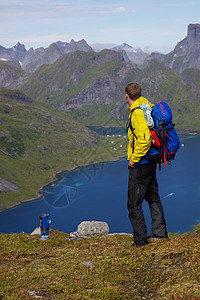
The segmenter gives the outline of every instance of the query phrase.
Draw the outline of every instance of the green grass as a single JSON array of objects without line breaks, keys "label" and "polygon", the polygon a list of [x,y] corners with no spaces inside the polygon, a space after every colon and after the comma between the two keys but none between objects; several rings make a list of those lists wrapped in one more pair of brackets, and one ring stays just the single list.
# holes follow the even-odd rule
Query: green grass
[{"label": "green grass", "polygon": [[[108,127],[121,127],[119,126],[125,127],[127,121],[123,120],[117,120],[115,116],[114,117],[110,114],[112,109],[117,105],[113,103],[105,106],[101,105],[84,106],[82,109],[74,109],[70,112],[70,116],[71,116],[76,120],[88,126],[90,125]],[[128,117],[128,112],[127,114],[127,119]]]},{"label": "green grass", "polygon": [[[50,230],[50,239],[43,243],[38,237],[23,233],[17,234],[0,234],[0,256],[1,260],[0,269],[0,299],[33,299],[37,298],[46,299],[163,299],[190,299],[197,300],[200,296],[200,286],[199,282],[200,268],[199,264],[200,256],[200,233],[188,236],[180,235],[176,238],[168,240],[152,241],[144,247],[138,248],[130,246],[133,241],[131,236],[123,236],[119,235],[103,237],[98,236],[79,240],[70,240],[69,235],[58,231]],[[93,264],[92,268],[84,264],[85,261]]]}]

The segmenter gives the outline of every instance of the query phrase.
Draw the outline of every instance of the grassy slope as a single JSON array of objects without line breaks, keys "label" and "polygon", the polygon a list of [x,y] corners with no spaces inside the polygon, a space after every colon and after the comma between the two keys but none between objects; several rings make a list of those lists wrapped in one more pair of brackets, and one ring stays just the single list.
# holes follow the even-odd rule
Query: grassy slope
[{"label": "grassy slope", "polygon": [[[114,77],[116,69],[124,64],[119,62],[113,57],[107,57],[106,53],[110,51],[95,54],[94,52],[89,52],[87,53],[78,51],[75,53],[71,53],[64,56],[59,59],[52,65],[43,65],[34,72],[24,84],[19,88],[25,93],[35,100],[43,102],[47,102],[57,107],[62,103],[68,101],[72,97],[84,90],[89,85],[98,79],[102,79],[108,74]],[[101,63],[95,63],[94,59],[102,56],[105,60],[104,62],[103,58]]]},{"label": "grassy slope", "polygon": [[[199,225],[196,225],[196,235],[181,235],[176,238],[170,238],[170,240],[151,241],[147,246],[140,248],[131,247],[133,237],[116,235],[103,238],[98,236],[79,240],[70,240],[68,235],[51,229],[49,241],[42,242],[38,236],[31,236],[27,234],[0,234],[0,256],[1,260],[0,271],[1,280],[0,287],[0,299],[33,299],[37,298],[46,299],[166,299],[190,299],[197,300],[200,296],[199,276],[200,272],[199,262],[200,258],[200,236]],[[82,263],[89,262],[93,264],[92,268]]]},{"label": "grassy slope", "polygon": [[[169,103],[172,109],[177,128],[182,129],[199,130],[200,126],[200,122],[198,113],[200,108],[199,89],[199,81],[200,71],[189,69],[184,71],[187,75],[187,80],[182,81],[182,77],[169,68],[164,66],[158,62],[154,61],[147,67],[142,70],[135,69],[133,66],[117,61],[115,56],[111,56],[107,57],[108,53],[101,53],[102,59],[98,64],[94,64],[94,57],[96,60],[99,54],[78,52],[61,58],[51,65],[44,65],[31,75],[28,81],[21,87],[24,92],[37,101],[44,101],[58,108],[60,104],[66,103],[72,96],[90,93],[95,97],[93,91],[95,88],[95,83],[101,82],[102,86],[102,99],[98,98],[98,103],[95,107],[95,101],[92,101],[83,108],[72,111],[71,114],[74,118],[78,115],[80,121],[87,125],[96,125],[107,124],[114,127],[116,123],[122,125],[126,118],[125,110],[120,108],[121,104],[124,100],[124,88],[128,82],[135,81],[142,85],[143,95],[153,103],[163,100]],[[105,105],[105,101],[108,96],[107,85],[109,81],[109,95],[112,95],[113,100],[113,104]],[[113,112],[111,117],[110,112],[119,105],[117,114]]]},{"label": "grassy slope", "polygon": [[54,111],[47,106],[40,104],[39,108],[37,104],[21,103],[9,99],[5,99],[5,94],[0,100],[1,129],[0,132],[0,168],[2,177],[14,183],[18,186],[20,193],[0,193],[0,210],[19,202],[35,197],[38,190],[45,184],[53,180],[53,174],[61,170],[69,170],[77,166],[102,161],[112,160],[122,155],[122,149],[118,147],[117,151],[114,151],[108,138],[101,138],[89,131],[81,124],[76,122],[61,112]]}]

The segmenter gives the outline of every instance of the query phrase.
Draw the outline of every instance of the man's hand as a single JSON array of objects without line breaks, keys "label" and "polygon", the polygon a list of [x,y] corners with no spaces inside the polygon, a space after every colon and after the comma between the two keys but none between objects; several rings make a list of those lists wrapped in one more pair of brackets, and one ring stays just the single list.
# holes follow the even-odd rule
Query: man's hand
[{"label": "man's hand", "polygon": [[129,164],[130,167],[134,167],[135,165],[135,164],[130,158],[128,166]]}]

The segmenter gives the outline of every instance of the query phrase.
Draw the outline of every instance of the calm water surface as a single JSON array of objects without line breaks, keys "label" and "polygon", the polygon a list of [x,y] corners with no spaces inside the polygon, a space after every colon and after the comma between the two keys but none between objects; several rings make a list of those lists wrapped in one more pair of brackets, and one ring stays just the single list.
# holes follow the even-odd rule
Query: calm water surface
[{"label": "calm water surface", "polygon": [[[62,174],[62,179],[53,186],[45,188],[45,196],[39,200],[27,203],[0,213],[0,232],[6,233],[17,232],[23,232],[31,233],[39,224],[39,215],[43,213],[49,213],[52,221],[51,228],[66,232],[76,231],[79,223],[86,220],[93,220],[106,221],[110,228],[110,232],[133,232],[129,220],[126,206],[127,198],[127,191],[128,171],[126,157],[115,162],[101,163],[79,168]],[[195,224],[200,223],[200,161],[199,157],[200,141],[200,136],[185,139],[181,141],[182,145],[176,157],[176,160],[172,162],[172,166],[162,167],[162,170],[157,172],[158,176],[160,195],[163,203],[165,215],[167,222],[168,231],[182,233],[191,230]],[[149,234],[151,231],[150,216],[147,203],[144,201],[143,207]]]}]

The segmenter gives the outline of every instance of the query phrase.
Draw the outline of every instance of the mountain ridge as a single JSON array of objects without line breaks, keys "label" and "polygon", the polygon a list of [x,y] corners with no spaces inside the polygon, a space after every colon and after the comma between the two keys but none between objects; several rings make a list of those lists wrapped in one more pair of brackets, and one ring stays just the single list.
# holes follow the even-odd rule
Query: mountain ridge
[{"label": "mountain ridge", "polygon": [[162,54],[154,52],[147,58],[145,64],[147,65],[150,60],[155,59],[159,61],[166,66],[170,67],[171,69],[180,74],[184,69],[192,68],[196,69],[200,69],[200,24],[190,24],[189,23],[188,28],[187,36],[175,46],[174,50],[167,54]]},{"label": "mountain ridge", "polygon": [[[200,69],[200,24],[189,24],[188,29],[187,36],[175,46],[174,50],[167,54],[153,52],[150,54],[144,52],[139,48],[133,47],[124,42],[122,45],[109,46],[109,49],[116,51],[122,51],[125,58],[130,60],[133,65],[141,68],[145,65],[146,66],[152,59],[156,59],[166,66],[168,66],[176,72],[180,73],[187,68],[195,68]],[[35,49],[31,48],[27,51],[24,45],[18,42],[14,47],[6,48],[0,45],[0,61],[9,62],[14,60],[17,67],[29,72],[35,71],[40,66],[43,64],[52,64],[60,57],[66,53],[70,53],[78,50],[86,52],[96,51],[92,47],[88,45],[86,41],[83,39],[77,42],[72,39],[70,43],[58,41],[53,43],[47,48],[40,47]]]},{"label": "mountain ridge", "polygon": [[[194,80],[192,85],[188,77],[193,76],[191,71],[185,70],[183,74],[179,74],[155,60],[152,60],[147,67],[142,70],[134,67],[132,64],[126,62],[122,53],[111,50],[104,50],[99,53],[91,52],[86,53],[80,51],[67,54],[57,60],[54,64],[42,66],[28,77],[26,82],[18,86],[19,89],[37,102],[45,102],[50,104],[59,110],[69,112],[72,116],[77,117],[87,125],[110,125],[115,126],[124,124],[127,117],[126,102],[124,99],[124,88],[128,82],[135,81],[141,85],[143,90],[143,95],[155,104],[162,99],[170,104],[174,113],[174,118],[179,128],[198,130],[200,127],[198,116],[198,112],[200,104],[200,86],[198,80]],[[200,71],[196,69],[195,73],[197,78]],[[192,106],[194,110],[188,110],[188,105]],[[104,113],[105,120],[101,119]]]}]

